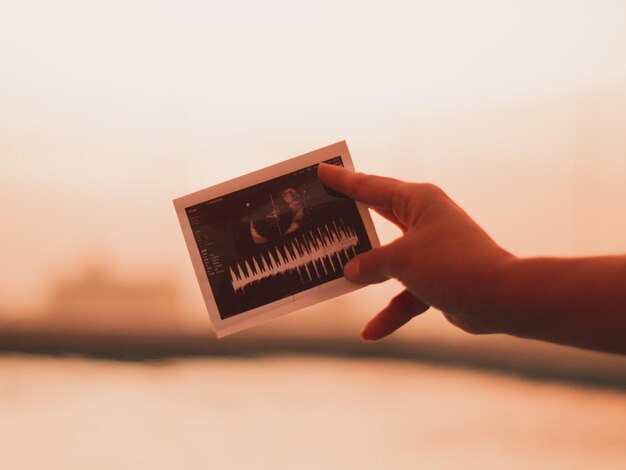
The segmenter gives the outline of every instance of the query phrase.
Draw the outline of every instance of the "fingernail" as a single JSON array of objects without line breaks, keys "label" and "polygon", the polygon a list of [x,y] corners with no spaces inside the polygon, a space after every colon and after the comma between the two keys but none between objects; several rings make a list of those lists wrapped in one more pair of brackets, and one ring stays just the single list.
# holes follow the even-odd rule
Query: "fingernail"
[{"label": "fingernail", "polygon": [[344,276],[349,280],[358,278],[360,271],[360,260],[358,259],[354,259],[344,266]]}]

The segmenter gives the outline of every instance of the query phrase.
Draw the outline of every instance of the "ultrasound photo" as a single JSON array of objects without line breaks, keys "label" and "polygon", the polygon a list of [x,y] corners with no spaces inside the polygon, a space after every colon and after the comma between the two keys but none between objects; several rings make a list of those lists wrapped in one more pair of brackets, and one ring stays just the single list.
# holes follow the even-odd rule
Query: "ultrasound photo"
[{"label": "ultrasound photo", "polygon": [[[325,187],[317,177],[317,163],[307,167],[185,208],[191,230],[221,319],[225,319],[294,295],[342,277],[344,265],[357,254],[372,248],[362,217],[354,201]],[[343,165],[341,155],[325,161],[330,164]]]},{"label": "ultrasound photo", "polygon": [[343,275],[344,265],[358,254],[380,245],[370,214],[365,206],[325,187],[317,177],[317,167],[322,162],[355,170],[346,142],[342,141],[180,197],[173,201],[192,264],[213,328],[219,338],[323,301],[360,289],[363,285],[349,282]]}]

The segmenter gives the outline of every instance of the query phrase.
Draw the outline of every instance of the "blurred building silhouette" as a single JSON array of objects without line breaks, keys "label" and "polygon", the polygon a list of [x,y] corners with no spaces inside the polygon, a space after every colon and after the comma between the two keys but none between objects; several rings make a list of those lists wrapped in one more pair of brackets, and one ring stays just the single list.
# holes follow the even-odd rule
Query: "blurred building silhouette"
[{"label": "blurred building silhouette", "polygon": [[181,320],[178,291],[174,282],[165,278],[121,279],[114,276],[102,265],[87,268],[75,278],[62,279],[54,286],[48,310],[45,316],[45,323],[53,326],[55,330],[78,331],[89,333],[160,333],[175,332],[180,328]]}]

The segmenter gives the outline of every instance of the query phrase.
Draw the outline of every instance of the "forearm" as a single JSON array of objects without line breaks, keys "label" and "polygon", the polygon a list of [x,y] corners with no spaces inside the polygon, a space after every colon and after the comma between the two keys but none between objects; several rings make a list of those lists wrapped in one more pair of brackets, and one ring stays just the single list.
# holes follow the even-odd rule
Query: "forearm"
[{"label": "forearm", "polygon": [[491,317],[501,319],[496,330],[521,337],[539,339],[563,344],[626,354],[626,256],[590,258],[533,258],[512,260],[503,269],[502,275],[494,282],[493,289],[485,295],[485,307]]}]

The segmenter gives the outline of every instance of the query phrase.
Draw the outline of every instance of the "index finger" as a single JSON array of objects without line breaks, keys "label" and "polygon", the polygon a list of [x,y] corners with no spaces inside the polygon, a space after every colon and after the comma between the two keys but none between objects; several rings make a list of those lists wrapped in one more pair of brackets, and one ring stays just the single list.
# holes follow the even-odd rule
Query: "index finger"
[{"label": "index finger", "polygon": [[357,173],[339,166],[326,164],[321,163],[318,167],[318,176],[323,183],[332,189],[342,193],[351,198],[362,202],[372,207],[383,209],[391,209],[394,195],[402,183],[401,181],[390,178]]}]

